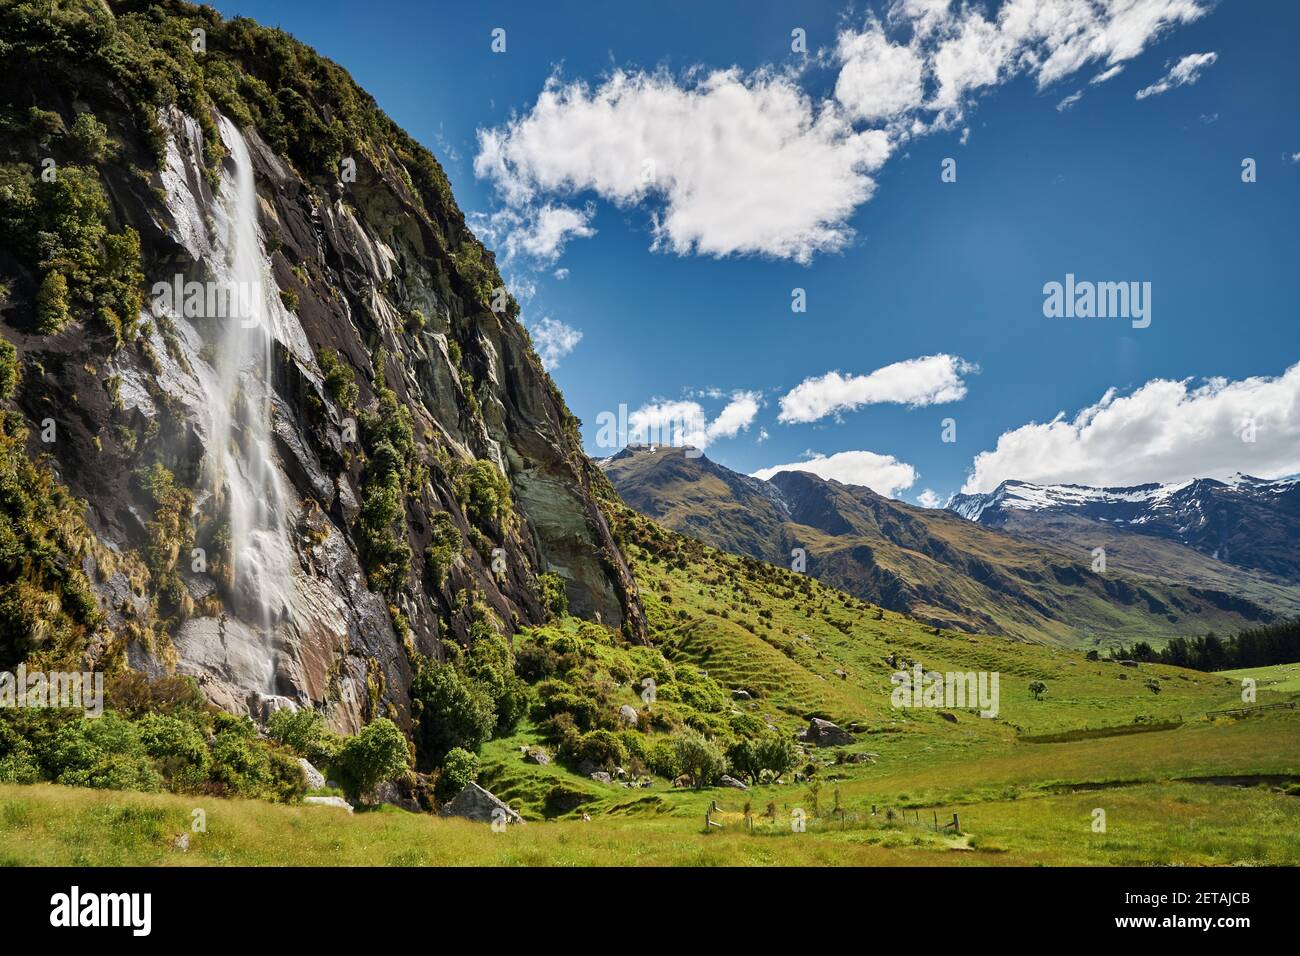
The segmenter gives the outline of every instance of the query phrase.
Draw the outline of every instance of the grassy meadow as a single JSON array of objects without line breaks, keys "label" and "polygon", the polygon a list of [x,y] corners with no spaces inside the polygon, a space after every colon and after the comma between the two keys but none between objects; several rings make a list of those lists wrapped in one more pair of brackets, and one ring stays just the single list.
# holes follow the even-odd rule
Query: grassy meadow
[{"label": "grassy meadow", "polygon": [[[715,551],[640,521],[624,531],[657,649],[637,648],[570,618],[516,638],[516,648],[542,640],[579,646],[607,707],[644,705],[635,678],[655,659],[677,670],[649,710],[674,727],[678,721],[761,721],[791,734],[817,714],[854,731],[853,744],[810,750],[799,772],[751,789],[677,787],[662,777],[643,778],[641,787],[598,782],[555,760],[543,766],[524,760],[523,751],[545,740],[537,711],[482,747],[479,782],[521,812],[527,823],[496,833],[488,825],[383,807],[350,815],[340,809],[177,794],[127,793],[50,785],[0,785],[0,865],[792,865],[1300,865],[1300,711],[1284,709],[1237,717],[1206,717],[1207,712],[1241,706],[1241,677],[1256,678],[1259,704],[1292,701],[1300,691],[1300,664],[1228,673],[1203,673],[1158,665],[1124,666],[1049,645],[937,629],[855,599],[803,576]],[[904,660],[938,671],[995,671],[1001,676],[997,717],[981,718],[974,708],[894,708],[889,677]],[[734,692],[720,712],[697,712],[690,701],[705,679]],[[206,830],[190,831],[195,809],[204,811]],[[938,827],[956,815],[961,829]]]}]

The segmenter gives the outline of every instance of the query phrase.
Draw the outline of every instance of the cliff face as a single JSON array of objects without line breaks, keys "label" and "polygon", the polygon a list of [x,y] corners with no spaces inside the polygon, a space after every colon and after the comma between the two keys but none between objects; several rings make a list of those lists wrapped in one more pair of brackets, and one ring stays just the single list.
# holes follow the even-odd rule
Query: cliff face
[{"label": "cliff face", "polygon": [[[68,14],[19,4],[2,14],[4,140],[0,211],[12,225],[0,241],[3,335],[17,347],[21,378],[13,403],[29,421],[28,453],[48,455],[57,478],[85,502],[88,534],[62,543],[95,591],[99,614],[85,616],[81,646],[60,646],[99,663],[196,674],[211,699],[231,710],[264,710],[282,698],[325,709],[336,728],[350,731],[376,714],[409,721],[408,688],[420,656],[440,657],[482,621],[505,632],[546,619],[549,604],[644,637],[644,620],[628,569],[607,527],[596,493],[604,479],[582,454],[575,422],[537,359],[489,254],[468,231],[435,160],[392,124],[340,70],[281,33],[176,3],[115,3]],[[79,204],[75,216],[96,220],[103,234],[78,264],[42,240],[50,193],[74,182],[104,202]],[[113,254],[137,232],[142,296],[109,301],[97,273],[122,274]],[[213,294],[252,287],[256,319],[212,308]],[[5,658],[54,651],[39,635],[27,635]],[[65,252],[81,234],[56,221]],[[62,318],[55,293],[71,278]],[[41,181],[44,160],[53,159],[55,181]],[[53,441],[43,441],[42,423],[53,420]]]}]

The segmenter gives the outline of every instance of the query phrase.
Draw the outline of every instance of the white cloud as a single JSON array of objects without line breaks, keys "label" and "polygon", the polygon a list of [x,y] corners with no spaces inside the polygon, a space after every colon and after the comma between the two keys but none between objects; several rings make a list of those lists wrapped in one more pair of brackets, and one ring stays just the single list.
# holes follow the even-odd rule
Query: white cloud
[{"label": "white cloud", "polygon": [[1120,63],[1096,75],[1089,81],[1090,85],[1097,85],[1105,82],[1115,77],[1124,70],[1124,66]]},{"label": "white cloud", "polygon": [[923,60],[916,50],[889,42],[877,24],[862,33],[844,32],[839,35],[837,55],[842,64],[836,83],[834,93],[836,99],[854,119],[871,121],[891,119],[920,105],[924,99],[923,80]]},{"label": "white cloud", "polygon": [[1136,99],[1141,100],[1154,95],[1160,95],[1175,87],[1193,84],[1198,80],[1202,71],[1217,60],[1217,53],[1210,52],[1198,54],[1191,54],[1183,57],[1157,82],[1136,92]]},{"label": "white cloud", "polygon": [[567,268],[559,268],[554,271],[553,275],[556,280],[564,281],[570,276],[570,270]]},{"label": "white cloud", "polygon": [[546,369],[553,370],[562,358],[572,352],[582,339],[583,333],[560,321],[549,317],[544,317],[529,328],[534,348]]},{"label": "white cloud", "polygon": [[864,486],[884,496],[895,497],[897,493],[912,486],[918,475],[912,466],[887,455],[881,455],[868,451],[844,451],[829,456],[817,455],[806,461],[777,465],[754,472],[753,477],[767,479],[782,471],[803,471],[846,484]]},{"label": "white cloud", "polygon": [[942,506],[944,500],[930,488],[925,488],[917,496],[917,502],[921,507],[929,509],[938,508]]},{"label": "white cloud", "polygon": [[556,262],[570,238],[590,238],[597,231],[589,224],[596,210],[590,203],[583,209],[547,203],[518,209],[509,207],[500,209],[489,215],[473,214],[469,217],[472,226],[484,241],[504,254],[504,262],[509,263],[523,257],[539,265],[546,266]]},{"label": "white cloud", "polygon": [[532,107],[499,127],[479,130],[475,174],[492,182],[505,206],[521,217],[521,223],[501,223],[506,232],[528,230],[536,237],[513,240],[517,249],[535,245],[558,256],[567,237],[590,235],[590,217],[569,218],[546,230],[536,209],[551,197],[591,193],[622,208],[643,205],[649,210],[654,249],[720,257],[755,254],[807,263],[817,254],[842,250],[854,234],[849,219],[875,193],[875,174],[901,144],[930,131],[958,128],[974,96],[1019,75],[1031,75],[1041,89],[1091,64],[1105,68],[1092,82],[1107,80],[1169,29],[1200,19],[1211,5],[1201,0],[1005,0],[989,15],[978,5],[930,0],[897,0],[881,21],[872,14],[860,29],[841,31],[829,61],[838,67],[832,95],[815,100],[797,84],[797,75],[768,67],[747,74],[735,68],[712,70],[697,66],[676,78],[665,71],[617,70],[595,85],[550,78]]},{"label": "white cloud", "polygon": [[884,131],[856,131],[834,109],[820,109],[787,77],[767,70],[745,77],[736,70],[722,70],[680,84],[665,73],[617,72],[594,89],[580,82],[563,85],[552,78],[529,113],[495,130],[480,130],[475,174],[491,179],[509,204],[527,206],[543,193],[567,194],[589,190],[617,205],[628,206],[653,197],[664,203],[653,218],[654,246],[682,254],[694,252],[710,255],[761,254],[807,262],[814,253],[842,248],[852,235],[845,220],[875,189],[870,174],[882,165],[892,149]]},{"label": "white cloud", "polygon": [[843,375],[835,370],[819,377],[806,379],[780,399],[781,410],[777,419],[784,423],[811,422],[868,404],[894,403],[916,407],[959,401],[966,396],[966,385],[962,375],[978,372],[978,367],[956,356],[939,354],[897,362],[864,375]]},{"label": "white cloud", "polygon": [[710,422],[701,404],[690,400],[651,402],[628,414],[629,432],[633,441],[679,446],[688,445],[703,450],[719,439],[735,437],[741,430],[747,430],[754,420],[761,405],[761,396],[756,391],[736,391],[718,415]]},{"label": "white cloud", "polygon": [[1055,108],[1059,111],[1064,111],[1068,110],[1076,103],[1083,98],[1083,91],[1079,90],[1074,93],[1067,96],[1060,101]]},{"label": "white cloud", "polygon": [[1190,381],[1151,380],[1126,397],[1113,389],[1067,421],[1063,412],[1050,422],[1027,424],[1000,435],[994,450],[977,454],[963,492],[991,492],[1002,480],[1118,486],[1155,482],[1178,482],[1200,477],[1222,478],[1239,471],[1267,478],[1300,473],[1300,363],[1276,377],[1255,377],[1234,381],[1216,377],[1194,387]]}]

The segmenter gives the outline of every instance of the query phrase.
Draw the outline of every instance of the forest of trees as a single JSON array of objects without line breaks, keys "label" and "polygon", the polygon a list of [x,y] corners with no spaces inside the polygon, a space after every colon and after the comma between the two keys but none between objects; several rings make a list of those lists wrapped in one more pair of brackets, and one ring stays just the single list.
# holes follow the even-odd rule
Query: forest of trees
[{"label": "forest of trees", "polygon": [[1220,638],[1212,632],[1200,638],[1178,638],[1171,640],[1163,650],[1156,650],[1145,642],[1138,642],[1130,648],[1120,646],[1111,650],[1110,657],[1115,659],[1167,664],[1205,671],[1214,671],[1300,662],[1300,618],[1285,622],[1243,631],[1234,636]]}]

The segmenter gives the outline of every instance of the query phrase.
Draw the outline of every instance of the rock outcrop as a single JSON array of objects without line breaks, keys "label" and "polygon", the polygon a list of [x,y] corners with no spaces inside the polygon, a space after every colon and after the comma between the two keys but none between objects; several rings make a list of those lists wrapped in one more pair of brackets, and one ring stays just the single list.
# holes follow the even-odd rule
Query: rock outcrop
[{"label": "rock outcrop", "polygon": [[[342,71],[283,34],[177,2],[166,2],[167,25],[205,28],[204,69],[242,92],[206,92],[195,66],[184,100],[164,84],[150,100],[120,72],[152,34],[140,27],[127,41],[109,6],[88,14],[93,30],[61,23],[61,45],[29,38],[8,51],[2,74],[5,102],[37,105],[69,129],[87,113],[104,126],[110,146],[90,156],[68,136],[7,132],[0,154],[6,177],[36,178],[45,155],[102,191],[106,229],[138,233],[145,298],[139,316],[120,316],[116,334],[99,311],[74,308],[62,329],[39,331],[35,307],[45,265],[28,250],[0,239],[0,333],[17,347],[22,376],[15,403],[30,422],[55,421],[58,441],[30,446],[51,455],[54,475],[83,500],[92,541],[80,559],[105,619],[79,652],[89,664],[116,658],[151,673],[190,673],[218,706],[259,716],[284,702],[324,710],[333,729],[349,733],[377,715],[410,725],[409,688],[419,657],[443,658],[445,641],[465,641],[476,615],[506,632],[546,620],[541,575],[559,577],[571,613],[621,628],[631,640],[644,640],[645,624],[633,581],[601,509],[608,485],[583,454],[575,422],[534,351],[489,253],[470,232],[435,159],[393,124]],[[270,462],[249,453],[250,424],[217,389],[225,319],[161,305],[162,288],[211,287],[227,271],[234,183],[251,172],[255,194],[254,250],[262,269],[261,300],[273,332],[266,370],[249,369],[248,389],[266,387],[251,413],[269,415]],[[233,484],[257,468],[285,494],[265,549],[286,583],[272,590],[239,586],[229,516]],[[231,414],[238,474],[215,477],[219,415]],[[486,468],[503,479],[509,495],[489,509],[475,498]],[[399,489],[394,516],[373,519],[375,499],[392,473]],[[334,131],[336,147],[319,151],[311,130]]]},{"label": "rock outcrop", "polygon": [[493,823],[520,824],[524,822],[518,813],[494,795],[472,781],[454,798],[439,809],[438,814],[445,817],[460,817],[480,822]]}]

